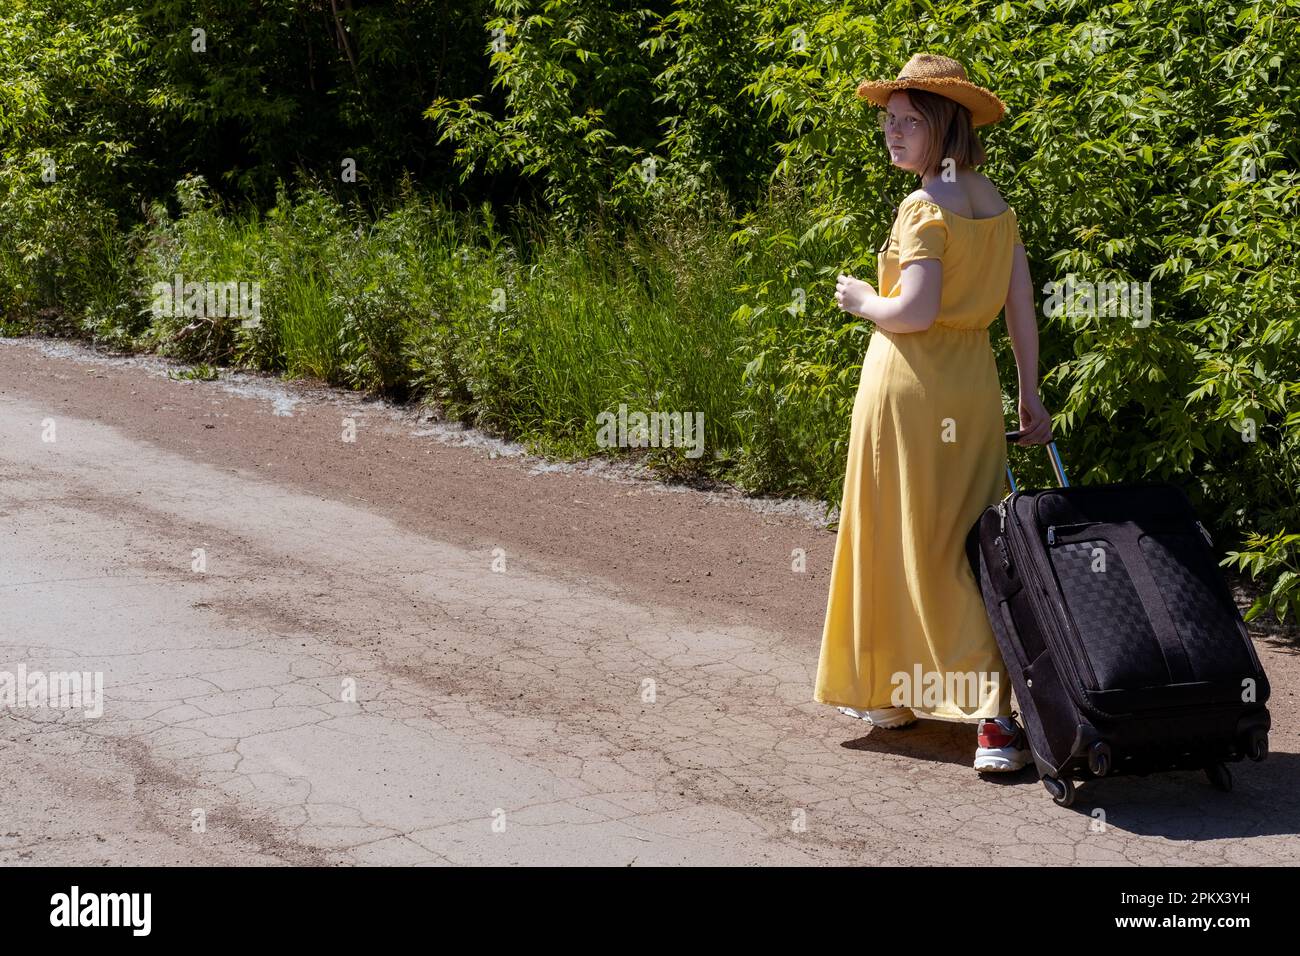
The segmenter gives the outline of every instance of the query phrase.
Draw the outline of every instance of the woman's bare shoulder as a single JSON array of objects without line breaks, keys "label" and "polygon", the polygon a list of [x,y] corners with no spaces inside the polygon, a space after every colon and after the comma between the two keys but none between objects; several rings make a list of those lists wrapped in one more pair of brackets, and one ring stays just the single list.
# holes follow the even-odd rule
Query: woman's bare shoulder
[{"label": "woman's bare shoulder", "polygon": [[937,194],[942,191],[927,187],[923,187],[915,190],[906,196],[900,206],[917,201],[925,202],[942,207],[946,204]]},{"label": "woman's bare shoulder", "polygon": [[996,186],[983,174],[972,170],[968,175],[969,194],[976,216],[981,217],[995,215],[1007,209],[1009,205],[1002,196]]},{"label": "woman's bare shoulder", "polygon": [[948,182],[936,179],[926,186],[915,190],[904,199],[904,203],[922,201],[933,204],[964,218],[981,219],[996,216],[1007,209],[1008,205],[992,182],[982,174],[972,170],[966,170],[959,179]]},{"label": "woman's bare shoulder", "polygon": [[942,209],[952,209],[952,201],[943,198],[941,191],[928,186],[923,189],[915,190],[905,196],[901,203],[898,203],[898,211],[905,207],[915,203],[929,203]]}]

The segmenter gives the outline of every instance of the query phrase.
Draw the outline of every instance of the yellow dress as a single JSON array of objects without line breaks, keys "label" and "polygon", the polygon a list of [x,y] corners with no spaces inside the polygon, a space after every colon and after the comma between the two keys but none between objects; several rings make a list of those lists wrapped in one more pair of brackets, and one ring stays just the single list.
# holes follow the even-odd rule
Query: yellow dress
[{"label": "yellow dress", "polygon": [[853,407],[845,482],[814,696],[818,702],[864,709],[909,706],[920,717],[965,721],[1010,713],[1011,687],[964,550],[965,536],[985,507],[1003,498],[1007,455],[1001,391],[988,329],[1006,302],[1014,248],[1020,239],[1014,212],[1010,208],[991,218],[968,219],[918,197],[901,203],[888,243],[878,257],[879,295],[897,296],[900,267],[916,259],[935,258],[942,260],[942,303],[936,323],[921,333],[893,333],[877,327],[870,338]]}]

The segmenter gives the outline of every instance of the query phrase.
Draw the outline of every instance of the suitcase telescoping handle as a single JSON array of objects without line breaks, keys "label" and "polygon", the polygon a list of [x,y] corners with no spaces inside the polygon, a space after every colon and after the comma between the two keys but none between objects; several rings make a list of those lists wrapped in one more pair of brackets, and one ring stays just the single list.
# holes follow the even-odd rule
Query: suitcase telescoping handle
[{"label": "suitcase telescoping handle", "polygon": [[[1054,440],[1046,444],[1053,469],[1061,487],[1070,487],[1065,475],[1063,465]],[[1007,468],[1007,474],[1011,491],[1015,493],[1018,489],[1008,461]],[[1022,431],[1017,430],[1004,433],[1009,442],[1015,441],[1021,437]]]}]

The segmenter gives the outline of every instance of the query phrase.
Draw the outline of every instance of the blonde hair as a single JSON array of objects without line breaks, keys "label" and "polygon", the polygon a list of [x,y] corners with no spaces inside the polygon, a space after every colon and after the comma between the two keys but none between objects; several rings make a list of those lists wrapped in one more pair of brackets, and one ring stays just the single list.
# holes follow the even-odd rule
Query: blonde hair
[{"label": "blonde hair", "polygon": [[978,134],[973,126],[971,113],[968,108],[947,97],[924,90],[906,89],[906,94],[912,106],[926,121],[927,140],[922,160],[926,172],[936,171],[944,158],[951,158],[958,168],[972,168],[985,162],[987,157]]}]

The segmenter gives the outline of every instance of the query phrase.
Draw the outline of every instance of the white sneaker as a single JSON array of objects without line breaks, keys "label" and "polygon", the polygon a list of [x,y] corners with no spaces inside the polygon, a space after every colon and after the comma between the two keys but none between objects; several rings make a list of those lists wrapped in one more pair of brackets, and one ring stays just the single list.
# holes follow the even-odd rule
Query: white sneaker
[{"label": "white sneaker", "polygon": [[975,770],[982,772],[1015,772],[1025,767],[1032,758],[1023,729],[1017,723],[1014,715],[981,720],[978,726],[978,744],[974,765]]},{"label": "white sneaker", "polygon": [[884,729],[898,729],[915,723],[918,719],[910,709],[905,707],[895,707],[879,709],[861,710],[849,707],[841,706],[837,708],[843,714],[868,721],[872,726]]}]

